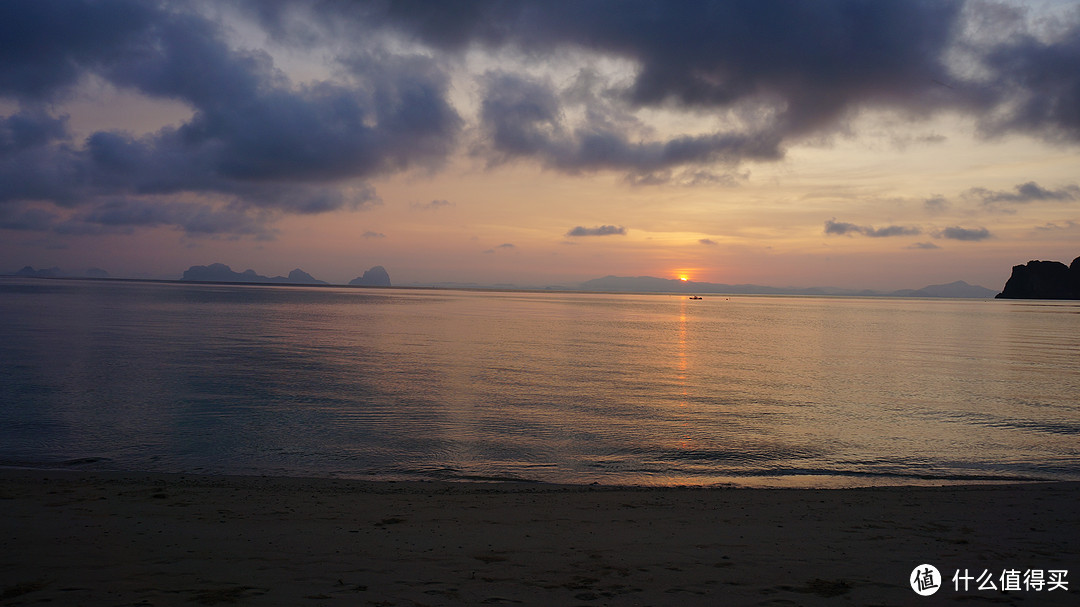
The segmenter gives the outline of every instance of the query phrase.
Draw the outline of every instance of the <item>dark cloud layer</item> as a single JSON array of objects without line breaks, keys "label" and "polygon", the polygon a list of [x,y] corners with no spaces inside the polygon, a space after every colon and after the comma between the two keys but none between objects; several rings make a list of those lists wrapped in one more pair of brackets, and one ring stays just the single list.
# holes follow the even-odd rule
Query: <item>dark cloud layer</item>
[{"label": "dark cloud layer", "polygon": [[588,124],[572,127],[564,119],[563,101],[550,84],[509,73],[490,73],[485,78],[481,111],[481,121],[489,138],[489,152],[496,162],[517,158],[535,158],[550,167],[572,174],[602,170],[622,171],[638,178],[637,183],[648,181],[673,168],[704,164],[735,164],[744,160],[776,160],[782,156],[779,139],[770,132],[722,132],[692,136],[680,136],[665,140],[639,141],[632,139],[634,133],[621,130],[603,117],[594,115]]},{"label": "dark cloud layer", "polygon": [[136,0],[107,2],[43,0],[39,2],[0,2],[0,94],[14,96],[23,100],[43,100],[54,99],[66,92],[84,76],[86,71],[108,63],[127,48],[132,49],[129,42],[143,35],[164,15],[155,4]]},{"label": "dark cloud layer", "polygon": [[462,10],[449,11],[438,3],[414,2],[371,2],[349,7],[356,17],[390,24],[433,46],[458,52],[474,42],[493,47],[515,46],[532,53],[546,53],[568,45],[635,61],[641,68],[626,93],[635,104],[650,105],[671,102],[686,106],[716,107],[729,105],[743,99],[772,96],[782,103],[784,128],[808,130],[841,114],[849,105],[870,97],[885,101],[910,101],[936,90],[932,80],[947,78],[942,58],[963,4],[957,1],[888,1],[842,0],[810,3],[739,0],[724,2],[663,2],[656,0],[616,0],[585,2],[479,1],[454,4]]},{"label": "dark cloud layer", "polygon": [[[515,51],[533,61],[557,60],[566,48],[629,61],[637,68],[629,83],[607,83],[602,95],[591,93],[584,122],[570,127],[565,111],[583,98],[546,81],[518,74],[490,73],[484,84],[481,123],[495,161],[527,157],[568,173],[602,170],[625,171],[635,183],[668,182],[670,168],[780,158],[786,145],[804,136],[816,136],[844,128],[847,119],[865,108],[893,109],[915,117],[947,109],[975,113],[985,135],[1023,132],[1046,138],[1080,142],[1080,20],[1064,25],[1055,36],[1036,36],[1015,12],[963,0],[834,0],[810,3],[763,0],[664,2],[660,0],[597,0],[588,2],[525,0],[468,0],[448,6],[439,2],[374,0],[348,3],[314,1],[307,3],[309,18],[339,32],[345,22],[352,28],[392,28],[417,43],[454,55],[479,46],[496,52]],[[645,139],[610,121],[613,104],[630,111],[642,107],[673,108],[732,116],[732,126],[707,135]],[[289,32],[297,2],[254,2],[254,11],[273,32]],[[965,18],[977,19],[986,31],[1002,30],[1002,35],[985,35],[977,43],[965,37]],[[958,51],[981,70],[978,77],[961,76],[949,61]]]},{"label": "dark cloud layer", "polygon": [[24,231],[46,231],[53,227],[59,217],[55,214],[40,208],[24,208],[0,205],[0,229],[4,229]]},{"label": "dark cloud layer", "polygon": [[993,77],[989,86],[996,111],[988,113],[982,120],[982,127],[989,134],[1012,132],[1034,133],[1046,139],[1073,142],[1080,141],[1080,21],[1074,21],[1048,40],[1029,34],[1012,36],[1004,42],[986,50],[983,60]]},{"label": "dark cloud layer", "polygon": [[685,106],[712,108],[729,106],[743,100],[775,100],[778,111],[776,128],[785,134],[809,132],[836,119],[847,109],[871,97],[883,102],[909,103],[933,88],[925,80],[944,75],[940,52],[946,45],[960,5],[949,2],[889,2],[841,1],[822,3],[739,1],[659,4],[652,2],[567,3],[565,10],[543,21],[549,36],[561,43],[579,40],[584,46],[621,54],[638,62],[642,66],[628,93],[635,104],[647,105],[672,102]]},{"label": "dark cloud layer", "polygon": [[176,202],[163,202],[134,199],[119,199],[105,202],[79,213],[70,221],[60,226],[59,230],[90,230],[92,225],[103,231],[126,231],[141,227],[178,226],[189,234],[215,235],[220,234],[237,234],[252,235],[262,238],[271,238],[273,234],[259,218],[241,209],[223,209],[204,204]]},{"label": "dark cloud layer", "polygon": [[[0,4],[0,28],[19,35],[0,36],[0,96],[18,100],[25,109],[0,121],[0,204],[27,201],[49,201],[62,206],[98,205],[101,197],[211,194],[226,201],[230,208],[208,213],[171,202],[153,210],[145,200],[141,225],[175,225],[191,233],[213,233],[206,222],[233,233],[251,233],[250,222],[266,216],[260,209],[297,213],[315,213],[364,205],[377,200],[372,189],[361,184],[342,189],[342,182],[419,167],[437,167],[453,149],[462,121],[446,99],[447,79],[424,60],[396,58],[379,63],[381,67],[342,81],[294,86],[261,51],[237,51],[226,45],[223,31],[207,18],[187,11],[187,3],[44,2]],[[194,109],[193,117],[183,125],[140,137],[124,132],[96,132],[81,144],[71,141],[62,117],[49,116],[42,102],[60,100],[86,74],[95,74],[122,88],[130,88],[150,96],[182,101]],[[75,218],[98,225],[117,214],[92,211],[79,214]]]},{"label": "dark cloud layer", "polygon": [[[415,0],[235,0],[230,3],[283,44],[322,49],[334,74],[333,79],[294,84],[265,51],[233,48],[224,27],[199,2],[122,0],[41,0],[0,3],[0,99],[20,108],[0,119],[0,219],[8,229],[38,230],[45,226],[174,226],[191,233],[256,233],[280,213],[316,213],[371,204],[378,196],[363,180],[412,169],[437,170],[473,132],[480,138],[471,148],[493,164],[524,159],[564,173],[616,172],[634,183],[738,183],[742,163],[776,161],[794,143],[839,132],[863,109],[886,109],[917,118],[954,110],[972,115],[986,137],[1018,132],[1069,145],[1080,143],[1080,18],[1043,31],[962,0],[695,1],[629,0],[564,1],[474,0],[446,3]],[[182,102],[193,111],[186,123],[146,135],[106,130],[75,142],[59,108],[89,76],[150,97]],[[585,64],[570,83],[501,68],[480,77],[478,127],[470,130],[450,99],[449,64],[476,47],[540,65],[585,55],[618,59],[633,67],[623,80],[595,73]],[[657,133],[637,121],[642,108],[699,114],[710,129],[694,134]],[[1018,203],[1077,195],[1073,190],[1047,190],[1031,183],[1013,193],[978,192],[989,203]],[[836,223],[826,231],[879,237],[918,233],[904,226],[873,228]],[[968,38],[964,32],[969,17],[1010,34]],[[977,69],[954,70],[957,55]]]}]

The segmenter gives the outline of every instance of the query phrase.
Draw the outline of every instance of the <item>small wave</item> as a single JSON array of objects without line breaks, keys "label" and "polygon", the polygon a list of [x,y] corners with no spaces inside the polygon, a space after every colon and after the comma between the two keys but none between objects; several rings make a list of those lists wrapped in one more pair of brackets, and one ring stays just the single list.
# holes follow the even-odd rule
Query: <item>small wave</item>
[{"label": "small wave", "polygon": [[1062,421],[1040,421],[1025,419],[1003,417],[984,413],[966,412],[958,412],[942,415],[942,418],[951,421],[957,421],[985,427],[1002,429],[1025,430],[1049,434],[1072,435],[1080,434],[1080,425]]},{"label": "small wave", "polygon": [[101,457],[83,457],[81,458],[72,459],[61,462],[61,465],[68,467],[85,466],[110,461],[109,458]]},{"label": "small wave", "polygon": [[0,467],[4,468],[56,470],[85,467],[100,469],[109,467],[114,463],[112,459],[105,457],[83,457],[59,461],[12,459],[6,458],[0,459]]},{"label": "small wave", "polygon": [[757,463],[781,460],[801,460],[821,456],[825,451],[807,446],[795,447],[776,445],[763,445],[755,447],[742,447],[735,449],[680,449],[648,447],[621,449],[617,453],[636,456],[645,456],[649,459],[664,462],[695,463]]},{"label": "small wave", "polygon": [[996,475],[992,474],[943,473],[939,474],[891,471],[843,470],[806,468],[775,468],[768,469],[733,471],[725,471],[725,475],[736,477],[802,476],[823,476],[892,479],[905,479],[935,481],[956,481],[981,482],[990,481],[1013,482],[1028,482],[1051,481],[1056,479],[1037,476],[1013,474]]},{"label": "small wave", "polygon": [[374,478],[392,478],[438,480],[447,481],[525,483],[538,483],[538,480],[509,474],[486,474],[466,471],[453,467],[421,467],[417,468],[398,468],[382,471],[368,471]]}]

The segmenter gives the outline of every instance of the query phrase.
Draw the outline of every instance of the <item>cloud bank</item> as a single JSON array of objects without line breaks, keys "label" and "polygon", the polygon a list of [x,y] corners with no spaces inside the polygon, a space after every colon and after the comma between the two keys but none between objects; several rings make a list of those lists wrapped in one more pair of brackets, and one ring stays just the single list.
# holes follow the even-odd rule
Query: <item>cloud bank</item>
[{"label": "cloud bank", "polygon": [[[1016,10],[961,0],[825,0],[821,2],[609,0],[574,2],[468,0],[454,3],[297,0],[235,0],[221,8],[189,1],[43,0],[0,3],[0,101],[15,109],[0,117],[0,228],[68,232],[171,226],[191,234],[269,235],[275,217],[363,208],[380,201],[369,180],[406,171],[435,171],[465,149],[492,165],[529,161],[564,174],[614,173],[634,184],[737,184],[746,174],[744,164],[780,161],[791,145],[844,132],[852,118],[865,111],[889,111],[914,120],[947,111],[969,115],[985,138],[1017,133],[1063,145],[1080,144],[1080,11],[1046,26]],[[63,109],[92,78],[147,98],[180,102],[192,112],[178,124],[145,134],[102,129],[76,141]],[[258,43],[231,42],[233,32],[215,10],[227,12],[279,45],[325,57],[325,72],[301,78],[287,72]],[[973,192],[989,204],[1077,199],[1075,187],[1052,191],[1029,182],[1013,192]],[[698,132],[665,131],[643,118],[651,112],[701,118]],[[832,223],[825,232],[880,237],[917,234],[904,225],[879,228]],[[455,76],[476,87],[476,113],[455,105],[451,83]],[[478,73],[464,74],[471,56],[482,56]]]},{"label": "cloud bank", "polygon": [[[358,180],[418,167],[437,167],[453,148],[463,121],[446,100],[447,79],[424,58],[383,56],[375,68],[348,74],[338,81],[295,84],[262,51],[235,50],[226,44],[224,29],[193,10],[191,3],[101,2],[32,2],[0,5],[0,47],[0,98],[16,99],[21,110],[0,120],[0,206],[45,201],[61,207],[84,209],[70,220],[91,225],[176,225],[189,232],[258,232],[249,224],[269,217],[265,212],[309,214],[364,206],[377,200],[373,188]],[[67,98],[81,79],[91,75],[150,97],[183,101],[194,113],[183,125],[140,136],[120,131],[97,131],[82,142],[73,141],[63,116],[51,116],[46,108]],[[191,195],[210,196],[215,202],[192,205],[178,201]],[[118,211],[114,197],[140,198],[123,205],[135,214]],[[200,221],[217,215],[216,230]]]}]

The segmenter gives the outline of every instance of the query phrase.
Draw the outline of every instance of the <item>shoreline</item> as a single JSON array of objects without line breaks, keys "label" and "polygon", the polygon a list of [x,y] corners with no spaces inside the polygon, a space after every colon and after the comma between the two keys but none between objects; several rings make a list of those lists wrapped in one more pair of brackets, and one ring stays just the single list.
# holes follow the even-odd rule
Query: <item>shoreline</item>
[{"label": "shoreline", "polygon": [[339,481],[378,484],[419,484],[444,483],[454,485],[488,485],[566,487],[607,487],[629,489],[691,488],[696,489],[789,489],[822,490],[901,487],[956,487],[990,485],[1080,484],[1080,479],[1039,477],[1019,475],[961,474],[952,475],[904,474],[834,470],[716,475],[707,481],[691,480],[680,482],[677,476],[652,482],[632,483],[598,480],[551,480],[508,475],[504,476],[404,473],[395,474],[304,471],[240,472],[206,470],[182,471],[142,470],[135,468],[97,467],[102,458],[88,457],[48,463],[30,463],[0,462],[0,471],[17,471],[96,474],[108,476],[131,476],[150,475],[155,477],[292,479],[314,481]]},{"label": "shoreline", "polygon": [[[28,605],[50,600],[58,604],[229,605],[640,605],[929,604],[907,585],[914,566],[934,563],[945,579],[936,598],[988,600],[1010,604],[1074,604],[1080,568],[1080,482],[812,489],[793,488],[661,487],[424,481],[388,481],[22,469],[0,469],[3,556],[0,567],[0,604]],[[955,591],[952,572],[967,568],[975,577],[985,569],[998,575],[1007,569],[1068,570],[1069,591]]]}]

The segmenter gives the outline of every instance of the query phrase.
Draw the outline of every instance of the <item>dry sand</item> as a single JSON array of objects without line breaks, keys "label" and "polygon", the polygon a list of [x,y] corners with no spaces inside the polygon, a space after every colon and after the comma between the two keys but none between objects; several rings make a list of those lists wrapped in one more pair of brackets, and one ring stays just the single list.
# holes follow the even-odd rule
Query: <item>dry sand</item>
[{"label": "dry sand", "polygon": [[[794,489],[658,489],[433,483],[373,483],[331,480],[0,470],[0,560],[0,605],[18,605],[418,605],[902,605],[965,604],[1077,605],[1080,597],[1080,483],[1015,486],[913,487],[818,490]],[[1005,569],[1068,569],[1069,591],[954,592],[950,578],[957,568],[999,574]],[[917,597],[907,582],[912,569],[923,562],[936,565],[946,578],[945,587],[932,598]]]}]

